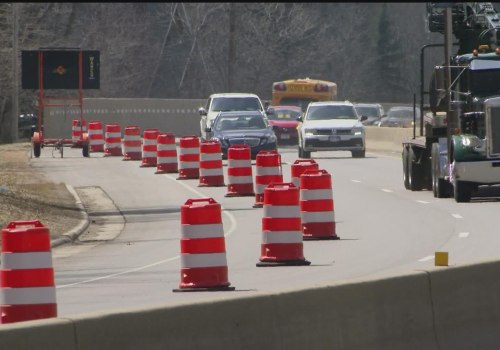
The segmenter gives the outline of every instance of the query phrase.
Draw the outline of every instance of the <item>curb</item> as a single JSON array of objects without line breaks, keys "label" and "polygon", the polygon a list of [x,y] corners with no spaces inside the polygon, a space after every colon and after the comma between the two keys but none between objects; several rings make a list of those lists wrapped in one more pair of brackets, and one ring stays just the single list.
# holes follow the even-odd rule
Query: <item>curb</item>
[{"label": "curb", "polygon": [[71,185],[65,184],[65,185],[68,190],[73,196],[75,199],[76,205],[81,213],[83,217],[79,224],[72,229],[62,235],[62,237],[51,240],[51,247],[55,247],[59,246],[63,244],[73,242],[77,238],[88,228],[90,224],[90,220],[88,214],[85,209],[82,203],[80,198],[75,190]]}]

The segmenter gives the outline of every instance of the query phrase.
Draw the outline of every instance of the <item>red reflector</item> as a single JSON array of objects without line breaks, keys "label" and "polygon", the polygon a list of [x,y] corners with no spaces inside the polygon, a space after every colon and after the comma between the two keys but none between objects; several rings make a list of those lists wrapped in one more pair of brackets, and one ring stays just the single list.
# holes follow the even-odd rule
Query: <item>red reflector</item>
[{"label": "red reflector", "polygon": [[273,90],[276,91],[286,91],[287,89],[286,90],[286,85],[283,83],[276,83],[274,84],[273,85]]},{"label": "red reflector", "polygon": [[328,90],[328,85],[322,84],[316,84],[314,90],[316,92],[327,92]]}]

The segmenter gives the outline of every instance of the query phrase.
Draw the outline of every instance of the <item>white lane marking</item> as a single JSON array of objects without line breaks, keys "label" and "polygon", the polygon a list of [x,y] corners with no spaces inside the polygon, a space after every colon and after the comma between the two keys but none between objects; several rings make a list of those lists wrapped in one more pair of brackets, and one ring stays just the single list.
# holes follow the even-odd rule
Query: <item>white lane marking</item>
[{"label": "white lane marking", "polygon": [[458,237],[461,238],[467,238],[469,236],[469,232],[462,232],[458,234]]},{"label": "white lane marking", "polygon": [[419,262],[423,262],[431,260],[432,260],[436,257],[434,255],[430,255],[430,256],[425,257],[421,259],[419,259]]},{"label": "white lane marking", "polygon": [[416,202],[423,204],[429,204],[429,202],[421,200],[416,200]]},{"label": "white lane marking", "polygon": [[353,179],[351,181],[356,183],[360,183],[362,181]]},{"label": "white lane marking", "polygon": [[381,189],[383,192],[392,193],[393,191],[389,189]]},{"label": "white lane marking", "polygon": [[[177,255],[170,258],[151,263],[147,265],[141,266],[131,269],[125,270],[121,272],[116,273],[98,277],[82,281],[64,285],[59,285],[55,288],[63,288],[75,286],[115,277],[143,270],[179,259],[181,255]],[[224,237],[228,237],[236,230],[237,224],[236,220],[233,214],[227,211],[221,206],[222,213],[226,215],[229,219],[231,223],[229,230],[225,233]],[[181,181],[177,181],[175,178],[167,174],[162,175],[174,181],[183,186],[190,191],[194,193],[201,198],[207,197],[204,194],[190,187],[185,183]]]},{"label": "white lane marking", "polygon": [[454,218],[458,219],[462,219],[463,217],[459,214],[451,214]]}]

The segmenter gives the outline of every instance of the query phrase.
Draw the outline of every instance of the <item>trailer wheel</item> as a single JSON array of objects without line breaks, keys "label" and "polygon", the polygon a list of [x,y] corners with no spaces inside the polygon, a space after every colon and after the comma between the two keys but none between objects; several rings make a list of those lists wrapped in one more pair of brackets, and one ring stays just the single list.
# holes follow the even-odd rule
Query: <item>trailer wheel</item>
[{"label": "trailer wheel", "polygon": [[432,188],[434,197],[439,198],[449,198],[451,195],[451,184],[444,179],[439,177],[439,151],[438,144],[433,144],[431,152],[432,162],[431,170],[432,172]]},{"label": "trailer wheel", "polygon": [[39,158],[41,154],[41,144],[39,143],[33,143],[33,153],[36,158]]},{"label": "trailer wheel", "polygon": [[403,172],[403,177],[404,185],[405,189],[409,190],[410,188],[409,180],[408,165],[408,146],[404,146],[402,154]]},{"label": "trailer wheel", "polygon": [[411,191],[418,191],[422,190],[423,186],[423,175],[422,167],[415,162],[418,160],[412,147],[409,147],[408,156],[408,175],[409,187]]},{"label": "trailer wheel", "polygon": [[88,143],[84,143],[82,146],[82,153],[83,157],[89,157],[89,145]]},{"label": "trailer wheel", "polygon": [[468,183],[461,181],[455,180],[454,183],[454,198],[457,203],[466,202],[470,202],[472,189],[469,185]]}]

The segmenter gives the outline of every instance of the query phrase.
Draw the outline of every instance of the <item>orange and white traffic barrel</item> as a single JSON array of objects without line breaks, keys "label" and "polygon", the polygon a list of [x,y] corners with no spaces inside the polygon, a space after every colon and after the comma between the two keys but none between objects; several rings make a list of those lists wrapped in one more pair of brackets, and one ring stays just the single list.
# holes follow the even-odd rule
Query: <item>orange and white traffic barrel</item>
[{"label": "orange and white traffic barrel", "polygon": [[311,169],[304,172],[300,177],[300,205],[303,239],[306,240],[316,240],[339,239],[336,233],[336,227],[334,211],[334,203],[332,189],[331,175],[325,170],[313,170]]},{"label": "orange and white traffic barrel", "polygon": [[2,230],[2,239],[0,279],[0,324],[4,324],[25,321],[57,317],[57,308],[49,230],[39,220],[34,221],[18,221],[10,222],[6,228]]},{"label": "orange and white traffic barrel", "polygon": [[84,119],[74,119],[72,122],[72,147],[81,147],[82,145],[82,134],[86,132],[87,132],[86,120]]},{"label": "orange and white traffic barrel", "polygon": [[300,188],[300,175],[306,171],[307,170],[315,170],[319,169],[319,166],[314,159],[297,159],[291,166],[291,180],[292,182],[295,186]]},{"label": "orange and white traffic barrel", "polygon": [[157,138],[157,169],[155,174],[174,173],[178,173],[178,168],[177,153],[175,139],[175,135],[172,133],[160,133]]},{"label": "orange and white traffic barrel", "polygon": [[138,126],[127,126],[124,131],[124,136],[122,146],[123,144],[123,160],[141,160],[142,156],[142,149],[141,147],[142,143],[140,129]]},{"label": "orange and white traffic barrel", "polygon": [[255,194],[255,201],[254,208],[261,208],[264,204],[264,191],[267,185],[271,183],[283,183],[283,179],[281,165],[281,156],[275,149],[270,151],[261,151],[257,153],[256,160]]},{"label": "orange and white traffic barrel", "polygon": [[198,179],[199,177],[200,146],[200,139],[196,136],[185,136],[180,138],[179,143],[180,148],[179,155],[179,173],[178,180],[189,179]]},{"label": "orange and white traffic barrel", "polygon": [[236,144],[230,146],[227,153],[228,165],[227,173],[228,175],[228,181],[226,197],[243,196],[255,196],[253,185],[251,154],[250,145]]},{"label": "orange and white traffic barrel", "polygon": [[227,291],[236,289],[230,286],[228,279],[228,272],[223,225],[221,215],[221,206],[212,198],[201,198],[199,199],[189,199],[181,207],[181,239],[180,243],[181,251],[181,279],[179,289],[174,289],[174,291],[197,291],[204,290],[208,291],[215,290]]},{"label": "orange and white traffic barrel", "polygon": [[140,167],[156,167],[157,163],[157,138],[160,133],[158,129],[154,128],[149,129],[145,129],[143,134],[142,155],[142,162]]},{"label": "orange and white traffic barrel", "polygon": [[224,179],[221,146],[220,142],[212,140],[202,141],[200,145],[199,181],[199,187],[218,187],[225,186]]},{"label": "orange and white traffic barrel", "polygon": [[256,266],[305,265],[311,264],[306,260],[303,254],[303,245],[299,204],[299,189],[291,183],[271,183],[265,188],[264,201],[264,215],[262,219],[262,235],[261,254],[260,261]]},{"label": "orange and white traffic barrel", "polygon": [[122,149],[121,128],[119,124],[107,124],[105,127],[105,135],[104,152],[104,156],[122,156]]},{"label": "orange and white traffic barrel", "polygon": [[100,121],[90,121],[88,125],[88,135],[90,150],[92,152],[103,152],[104,150],[104,139],[102,122]]}]

